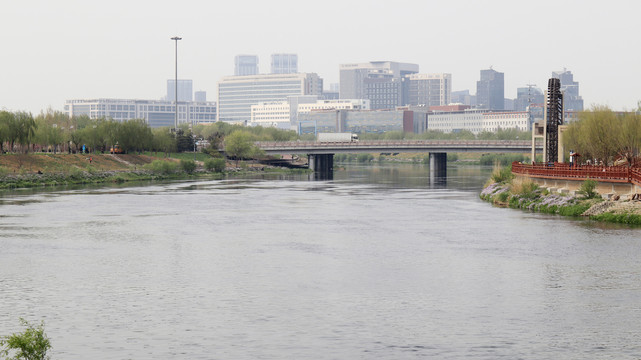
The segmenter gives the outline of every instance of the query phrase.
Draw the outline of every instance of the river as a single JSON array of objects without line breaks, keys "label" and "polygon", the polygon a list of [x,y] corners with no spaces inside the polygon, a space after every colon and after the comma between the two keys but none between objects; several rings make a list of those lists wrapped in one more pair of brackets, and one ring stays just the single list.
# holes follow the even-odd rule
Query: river
[{"label": "river", "polygon": [[641,347],[638,330],[641,319],[641,230],[494,207],[479,200],[478,194],[490,170],[477,167],[450,167],[447,184],[430,184],[425,169],[420,165],[391,164],[366,166],[340,165],[332,181],[309,181],[305,175],[268,175],[247,179],[159,183],[138,185],[7,192],[0,194],[0,335],[20,331],[19,317],[37,323],[44,320],[54,359],[565,359],[640,359]]}]

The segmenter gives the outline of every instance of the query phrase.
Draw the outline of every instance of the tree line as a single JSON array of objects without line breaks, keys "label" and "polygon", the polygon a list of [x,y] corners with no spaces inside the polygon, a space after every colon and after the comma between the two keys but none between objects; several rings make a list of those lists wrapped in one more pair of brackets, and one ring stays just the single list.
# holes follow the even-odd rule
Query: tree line
[{"label": "tree line", "polygon": [[609,165],[624,163],[637,166],[641,165],[639,158],[641,147],[641,114],[637,112],[616,112],[605,106],[594,106],[590,110],[579,113],[579,120],[569,124],[563,136],[566,153],[573,151],[579,153],[581,162],[589,161]]},{"label": "tree line", "polygon": [[[224,138],[234,133],[240,133],[234,137],[245,142],[262,141],[290,141],[298,138],[295,132],[272,128],[254,127],[247,127],[219,122],[212,124],[199,124],[190,129],[188,124],[181,124],[175,133],[169,127],[151,128],[144,119],[136,119],[121,121],[106,118],[92,119],[85,115],[70,117],[59,111],[48,110],[34,117],[31,113],[0,111],[0,153],[10,152],[17,153],[40,152],[80,152],[84,148],[88,152],[108,152],[117,146],[124,153],[148,151],[169,153],[195,150],[194,142],[198,139],[208,140],[210,150],[215,152],[223,142]],[[242,150],[245,157],[252,152]],[[248,144],[239,144],[245,147]]]}]

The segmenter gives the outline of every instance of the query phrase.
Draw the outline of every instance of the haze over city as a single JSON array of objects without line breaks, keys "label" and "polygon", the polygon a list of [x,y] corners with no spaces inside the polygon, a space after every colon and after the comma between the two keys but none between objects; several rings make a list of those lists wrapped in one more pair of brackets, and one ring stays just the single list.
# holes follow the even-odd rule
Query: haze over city
[{"label": "haze over city", "polygon": [[505,74],[505,98],[516,98],[516,89],[533,83],[543,90],[551,72],[568,68],[581,85],[581,93],[587,109],[594,104],[607,105],[617,110],[634,109],[641,98],[641,69],[638,64],[641,54],[634,38],[641,28],[637,18],[641,3],[631,0],[618,0],[605,3],[593,1],[541,1],[534,3],[497,0],[478,2],[397,1],[392,3],[379,1],[327,1],[318,3],[286,1],[220,3],[200,1],[170,2],[114,1],[103,3],[64,0],[14,2],[4,6],[0,32],[3,50],[0,60],[0,109],[37,113],[48,108],[61,111],[66,99],[112,98],[159,99],[165,95],[167,79],[174,78],[174,35],[184,38],[178,44],[178,78],[193,80],[194,89],[207,91],[209,100],[216,100],[217,83],[223,76],[234,75],[234,55],[253,54],[260,56],[260,73],[269,73],[269,55],[275,53],[298,53],[299,71],[318,73],[327,87],[339,81],[339,64],[386,60],[419,64],[421,73],[452,73],[453,89],[475,92],[480,70],[491,67]]}]

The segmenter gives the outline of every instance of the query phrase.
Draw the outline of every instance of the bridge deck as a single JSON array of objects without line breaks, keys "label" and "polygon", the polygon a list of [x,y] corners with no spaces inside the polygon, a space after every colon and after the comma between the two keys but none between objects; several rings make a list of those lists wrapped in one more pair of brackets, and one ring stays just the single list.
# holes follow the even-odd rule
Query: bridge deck
[{"label": "bridge deck", "polygon": [[[458,152],[488,152],[511,153],[525,153],[531,151],[531,141],[527,140],[422,140],[361,141],[352,142],[318,142],[314,141],[274,142],[257,142],[256,145],[268,154],[289,154],[296,153],[319,154],[354,153],[370,153],[429,152],[437,153]],[[543,147],[542,143],[537,143],[537,151],[541,151]]]}]

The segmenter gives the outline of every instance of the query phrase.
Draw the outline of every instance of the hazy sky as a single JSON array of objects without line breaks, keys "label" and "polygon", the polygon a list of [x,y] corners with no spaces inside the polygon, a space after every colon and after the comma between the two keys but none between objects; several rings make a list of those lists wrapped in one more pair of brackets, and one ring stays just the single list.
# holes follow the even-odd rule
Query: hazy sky
[{"label": "hazy sky", "polygon": [[82,98],[113,98],[158,99],[166,94],[166,80],[174,78],[174,42],[169,38],[177,35],[183,38],[178,45],[178,78],[193,80],[194,90],[205,90],[209,100],[216,100],[217,81],[224,76],[233,75],[235,54],[257,54],[260,58],[260,72],[268,73],[271,53],[297,53],[299,58],[299,72],[317,72],[328,86],[339,81],[338,64],[385,60],[419,64],[421,73],[452,73],[454,91],[468,89],[475,93],[480,70],[491,67],[505,74],[505,97],[516,98],[516,88],[530,83],[545,88],[552,71],[566,68],[573,72],[586,106],[603,103],[617,110],[633,109],[641,98],[641,48],[639,44],[641,4],[640,0],[548,0],[528,1],[506,0],[413,1],[344,0],[304,1],[300,0],[180,1],[3,0],[0,9],[0,109],[32,111],[34,115],[47,108],[63,110],[64,100]]}]

